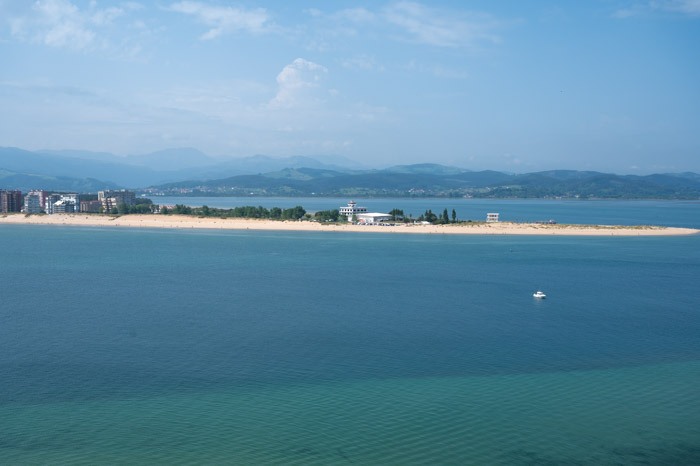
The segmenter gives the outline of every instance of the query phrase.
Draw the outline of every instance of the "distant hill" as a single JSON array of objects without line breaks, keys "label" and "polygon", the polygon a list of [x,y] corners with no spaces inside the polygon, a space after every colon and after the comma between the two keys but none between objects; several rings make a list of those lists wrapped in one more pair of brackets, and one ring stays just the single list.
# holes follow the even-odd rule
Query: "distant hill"
[{"label": "distant hill", "polygon": [[421,163],[423,164],[401,165],[394,166],[381,171],[384,172],[395,173],[416,174],[439,175],[459,174],[470,171],[461,168],[431,163]]},{"label": "distant hill", "polygon": [[121,157],[110,153],[66,150],[60,151],[28,151],[17,148],[0,147],[0,167],[3,171],[3,186],[41,187],[36,183],[43,183],[44,189],[60,189],[53,186],[65,186],[67,190],[94,191],[118,186],[170,194],[210,195],[327,196],[436,196],[508,198],[561,198],[700,199],[700,175],[691,172],[656,174],[644,176],[608,174],[594,171],[554,170],[517,174],[486,170],[478,171],[432,163],[399,165],[379,170],[363,167],[341,157],[314,157],[296,156],[277,158],[262,155],[240,158],[212,157],[192,148],[174,148],[146,154]]},{"label": "distant hill", "polygon": [[91,192],[107,189],[118,189],[119,185],[90,178],[77,178],[57,176],[52,176],[16,173],[8,170],[0,169],[0,189],[17,189],[25,192],[35,189],[41,189],[49,191],[78,192],[78,193]]},{"label": "distant hill", "polygon": [[[320,162],[314,158],[298,156],[279,158],[258,155],[242,158],[211,157],[195,149],[189,148],[170,149],[146,154],[122,157],[109,153],[72,150],[54,150],[28,151],[11,147],[0,147],[0,167],[18,173],[28,173],[41,175],[99,179],[130,188],[138,188],[186,179],[205,179],[220,178],[238,175],[267,173],[287,169],[307,168],[331,170],[347,170],[348,167]],[[324,157],[329,161],[342,162],[347,159]]]},{"label": "distant hill", "polygon": [[323,196],[436,196],[510,198],[615,198],[638,199],[660,198],[667,199],[700,199],[700,176],[690,173],[640,176],[607,174],[592,171],[555,170],[522,174],[510,174],[494,171],[471,172],[453,167],[445,167],[435,164],[419,164],[414,166],[399,166],[379,171],[354,172],[303,168],[283,170],[255,176],[238,176],[209,180],[193,180],[156,186],[152,190],[173,194],[185,190],[192,195],[245,195],[296,196],[318,195]]}]

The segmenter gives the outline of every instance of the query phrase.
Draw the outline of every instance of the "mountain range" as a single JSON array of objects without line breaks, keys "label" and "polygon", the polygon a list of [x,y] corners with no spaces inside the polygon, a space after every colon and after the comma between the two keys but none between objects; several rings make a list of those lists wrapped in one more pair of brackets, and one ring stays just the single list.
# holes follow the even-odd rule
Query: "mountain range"
[{"label": "mountain range", "polygon": [[694,173],[658,174],[645,176],[608,174],[592,171],[558,170],[521,174],[511,174],[494,171],[456,171],[454,167],[428,164],[421,164],[358,172],[345,172],[304,168],[290,169],[259,175],[244,175],[212,180],[196,180],[171,183],[153,187],[150,191],[165,194],[211,195],[326,196],[431,196],[517,198],[549,198],[556,197],[579,198],[633,198],[694,199],[700,198],[700,175]]},{"label": "mountain range", "polygon": [[[50,150],[30,151],[12,147],[0,147],[0,169],[19,175],[35,175],[73,178],[69,185],[76,186],[85,181],[85,190],[89,190],[93,182],[86,179],[100,180],[106,185],[116,185],[126,188],[139,188],[186,179],[205,179],[227,177],[239,175],[265,173],[284,169],[305,167],[344,170],[353,165],[352,161],[341,157],[323,156],[314,158],[301,156],[275,158],[262,155],[240,158],[211,157],[193,148],[168,149],[152,153],[140,155],[118,156],[110,153],[73,150],[49,151]],[[11,186],[0,174],[0,182],[3,186],[18,189],[34,189],[35,185],[14,184]]]},{"label": "mountain range", "polygon": [[618,175],[593,171],[555,170],[516,174],[493,171],[472,171],[462,168],[429,163],[395,166],[383,169],[368,169],[341,157],[309,157],[299,156],[276,158],[260,155],[235,159],[209,156],[192,148],[170,149],[142,155],[118,156],[108,153],[81,151],[30,151],[6,147],[0,149],[0,188],[28,190],[41,188],[49,190],[90,192],[121,187],[144,190],[153,193],[174,195],[243,196],[255,195],[284,196],[434,196],[517,198],[567,197],[590,198],[643,198],[700,199],[700,175],[691,172],[647,175]]}]

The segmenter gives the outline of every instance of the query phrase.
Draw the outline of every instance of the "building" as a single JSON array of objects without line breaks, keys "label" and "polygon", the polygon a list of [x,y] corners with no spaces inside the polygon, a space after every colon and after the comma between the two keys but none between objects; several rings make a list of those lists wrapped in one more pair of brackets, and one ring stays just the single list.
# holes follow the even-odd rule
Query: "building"
[{"label": "building", "polygon": [[47,195],[46,191],[42,190],[30,190],[24,197],[24,203],[23,212],[31,214],[40,213],[45,210],[46,201]]},{"label": "building", "polygon": [[363,214],[357,215],[358,223],[375,223],[388,221],[392,218],[390,214],[380,213],[367,213]]},{"label": "building", "polygon": [[61,213],[71,213],[80,212],[80,194],[51,194],[46,196],[45,207],[44,211],[48,214]]},{"label": "building", "polygon": [[74,194],[65,194],[61,195],[61,199],[65,201],[67,201],[73,204],[74,208],[74,212],[80,212],[80,195],[78,194],[72,193]]},{"label": "building", "polygon": [[366,207],[357,206],[355,202],[351,200],[346,207],[339,207],[340,215],[345,215],[349,221],[352,221],[354,216],[358,223],[373,223],[386,221],[391,218],[391,214],[381,213],[372,213],[368,212]]},{"label": "building", "polygon": [[74,202],[70,199],[61,199],[53,204],[53,213],[57,214],[60,213],[72,213],[76,212],[76,206]]},{"label": "building", "polygon": [[80,212],[95,213],[100,212],[100,208],[102,207],[102,203],[98,200],[91,201],[80,201]]},{"label": "building", "polygon": [[44,206],[42,203],[42,197],[37,191],[31,191],[24,196],[24,201],[23,212],[30,214],[36,214],[41,212],[44,210]]},{"label": "building", "polygon": [[45,207],[44,209],[47,214],[53,214],[54,212],[54,204],[61,200],[61,195],[57,194],[51,194],[46,196],[45,203]]},{"label": "building", "polygon": [[358,219],[360,214],[366,214],[367,210],[366,207],[360,207],[356,205],[355,201],[351,200],[346,207],[339,207],[340,215],[344,215],[347,217],[348,221],[352,221],[352,216],[358,216]]},{"label": "building", "polygon": [[487,213],[487,215],[486,222],[488,223],[499,222],[499,213]]},{"label": "building", "polygon": [[23,197],[21,191],[17,190],[0,190],[0,213],[17,212],[21,212],[23,205]]},{"label": "building", "polygon": [[110,212],[113,208],[117,208],[121,203],[131,206],[136,204],[135,192],[124,189],[122,190],[106,190],[98,192],[98,200],[100,201],[105,212]]}]

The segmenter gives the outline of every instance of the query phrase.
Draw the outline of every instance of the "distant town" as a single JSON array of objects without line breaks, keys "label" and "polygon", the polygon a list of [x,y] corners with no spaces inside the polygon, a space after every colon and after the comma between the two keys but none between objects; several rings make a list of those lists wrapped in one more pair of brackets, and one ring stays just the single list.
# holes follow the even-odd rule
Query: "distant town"
[{"label": "distant town", "polygon": [[[0,190],[0,213],[20,212],[28,214],[36,214],[81,213],[105,213],[109,214],[138,213],[158,213],[159,207],[152,204],[150,199],[142,198],[137,199],[134,191],[123,189],[121,190],[106,190],[98,192],[95,200],[95,194],[63,193],[52,193],[42,190],[32,190],[24,194],[19,190]],[[143,210],[143,212],[128,212],[137,205],[146,206],[135,210]]]}]

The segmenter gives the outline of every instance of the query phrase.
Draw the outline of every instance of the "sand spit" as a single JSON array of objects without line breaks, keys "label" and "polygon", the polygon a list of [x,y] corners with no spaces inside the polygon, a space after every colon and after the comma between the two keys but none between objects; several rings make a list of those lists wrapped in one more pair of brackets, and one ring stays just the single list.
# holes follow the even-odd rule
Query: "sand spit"
[{"label": "sand spit", "polygon": [[128,215],[119,217],[99,215],[72,214],[36,215],[12,214],[1,214],[0,224],[29,224],[91,226],[102,227],[206,229],[261,230],[351,232],[438,234],[524,235],[606,236],[656,236],[687,235],[700,233],[698,229],[651,226],[570,225],[551,224],[519,224],[507,222],[491,223],[472,223],[453,225],[403,225],[391,226],[371,225],[329,224],[307,221],[284,221],[230,218],[225,219],[209,217],[203,218],[191,216],[167,215]]}]

